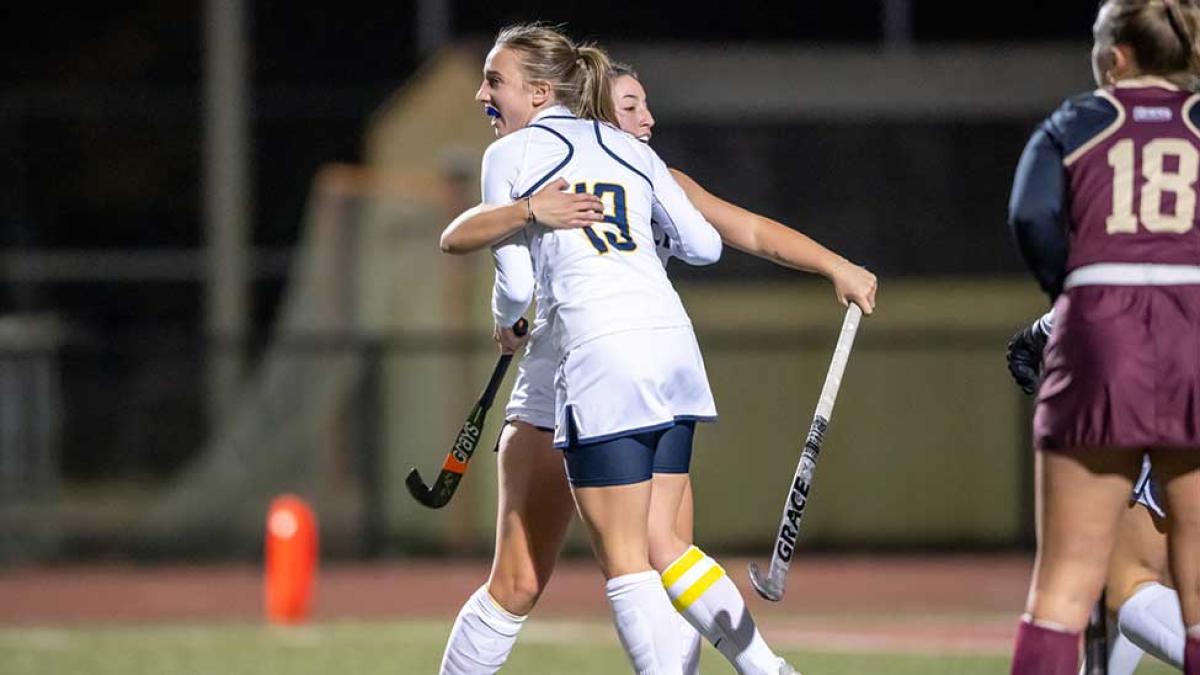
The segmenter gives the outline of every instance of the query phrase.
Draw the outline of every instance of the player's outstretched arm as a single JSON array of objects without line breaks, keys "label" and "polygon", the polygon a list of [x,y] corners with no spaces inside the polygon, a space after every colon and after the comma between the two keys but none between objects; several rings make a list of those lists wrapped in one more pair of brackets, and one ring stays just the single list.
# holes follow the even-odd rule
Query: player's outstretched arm
[{"label": "player's outstretched arm", "polygon": [[684,173],[672,168],[671,172],[690,200],[719,233],[725,243],[739,250],[786,267],[823,275],[833,283],[838,300],[844,305],[852,301],[868,316],[874,310],[877,280],[874,274],[836,254],[805,235],[769,218],[756,214],[713,195]]},{"label": "player's outstretched arm", "polygon": [[569,186],[564,179],[560,178],[547,184],[529,198],[501,205],[480,204],[460,214],[442,232],[439,243],[442,252],[453,254],[464,254],[483,249],[505,239],[526,225],[533,217],[540,224],[554,228],[580,228],[603,220],[603,202],[597,197],[589,193],[563,192]]}]

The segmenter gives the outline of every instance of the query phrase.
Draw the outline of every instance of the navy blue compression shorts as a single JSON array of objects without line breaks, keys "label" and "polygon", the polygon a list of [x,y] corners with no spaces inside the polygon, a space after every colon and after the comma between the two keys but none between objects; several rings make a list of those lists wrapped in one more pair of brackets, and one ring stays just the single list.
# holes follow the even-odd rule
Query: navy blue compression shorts
[{"label": "navy blue compression shorts", "polygon": [[599,487],[632,484],[650,480],[653,473],[685,473],[689,471],[695,423],[691,420],[678,422],[666,428],[630,434],[582,445],[570,434],[571,441],[563,451],[569,482],[576,487]]}]

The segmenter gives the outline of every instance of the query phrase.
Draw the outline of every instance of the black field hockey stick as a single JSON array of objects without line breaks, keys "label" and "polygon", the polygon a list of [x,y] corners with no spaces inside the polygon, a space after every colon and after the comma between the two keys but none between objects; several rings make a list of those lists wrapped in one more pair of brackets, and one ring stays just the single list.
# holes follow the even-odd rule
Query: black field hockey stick
[{"label": "black field hockey stick", "polygon": [[[406,484],[413,497],[424,506],[435,509],[445,506],[453,496],[463,476],[474,453],[483,429],[486,417],[513,357],[513,354],[501,354],[484,391],[468,415],[445,459],[437,479],[432,487],[427,486],[415,467],[411,469],[406,479]],[[513,330],[517,336],[524,336],[528,329],[528,322],[523,318],[514,323]]]},{"label": "black field hockey stick", "polygon": [[1108,675],[1109,647],[1108,642],[1107,607],[1105,595],[1103,591],[1090,615],[1085,631],[1084,656],[1084,675]]},{"label": "black field hockey stick", "polygon": [[786,578],[797,543],[799,529],[809,497],[815,468],[841,382],[842,377],[862,314],[861,309],[853,303],[847,309],[838,340],[819,400],[791,486],[773,548],[769,571],[764,575],[756,563],[749,563],[749,577],[756,591],[767,600],[780,601],[784,594]]}]

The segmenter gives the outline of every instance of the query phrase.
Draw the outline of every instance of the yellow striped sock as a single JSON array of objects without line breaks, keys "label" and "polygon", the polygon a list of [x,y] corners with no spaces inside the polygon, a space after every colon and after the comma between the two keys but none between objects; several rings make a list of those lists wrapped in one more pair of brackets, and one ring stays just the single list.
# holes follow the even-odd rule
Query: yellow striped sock
[{"label": "yellow striped sock", "polygon": [[696,546],[692,546],[665,570],[662,574],[663,585],[668,589],[673,585],[696,564],[706,557]]},{"label": "yellow striped sock", "polygon": [[672,599],[672,603],[677,611],[683,612],[698,599],[716,582],[725,575],[725,570],[720,566],[715,564],[685,591],[676,598]]}]

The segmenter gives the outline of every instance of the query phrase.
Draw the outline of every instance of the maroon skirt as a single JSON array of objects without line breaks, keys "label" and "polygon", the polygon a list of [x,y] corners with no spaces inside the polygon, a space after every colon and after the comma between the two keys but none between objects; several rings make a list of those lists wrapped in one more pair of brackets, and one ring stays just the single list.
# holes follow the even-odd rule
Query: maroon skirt
[{"label": "maroon skirt", "polygon": [[1045,377],[1038,394],[1034,423],[1034,441],[1036,449],[1066,451],[1083,448],[1117,447],[1141,450],[1150,447],[1186,447],[1200,449],[1200,285],[1173,286],[1081,286],[1066,291],[1056,300],[1053,332],[1045,352]]}]

